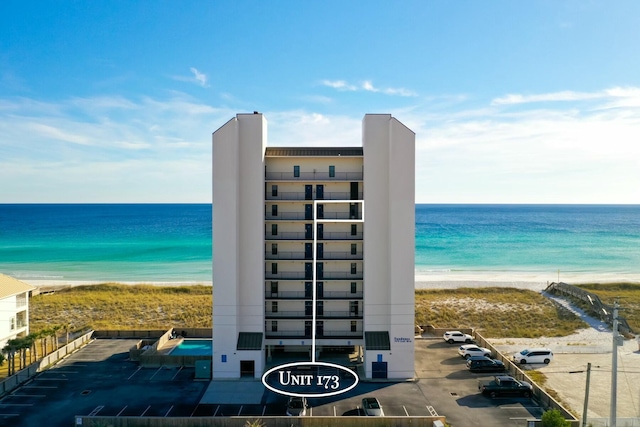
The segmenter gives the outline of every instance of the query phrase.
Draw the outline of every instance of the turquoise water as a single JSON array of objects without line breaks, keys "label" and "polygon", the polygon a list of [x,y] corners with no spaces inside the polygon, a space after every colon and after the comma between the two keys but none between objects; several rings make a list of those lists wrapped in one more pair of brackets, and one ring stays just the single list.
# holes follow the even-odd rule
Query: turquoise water
[{"label": "turquoise water", "polygon": [[[211,204],[71,204],[67,205],[33,204],[9,205],[0,203],[0,271],[26,281],[212,282]],[[586,273],[640,273],[640,205],[416,205],[416,274],[438,272],[543,272],[556,271]]]},{"label": "turquoise water", "polygon": [[173,356],[200,356],[202,355],[207,356],[211,356],[213,350],[212,343],[212,339],[185,339],[169,353]]}]

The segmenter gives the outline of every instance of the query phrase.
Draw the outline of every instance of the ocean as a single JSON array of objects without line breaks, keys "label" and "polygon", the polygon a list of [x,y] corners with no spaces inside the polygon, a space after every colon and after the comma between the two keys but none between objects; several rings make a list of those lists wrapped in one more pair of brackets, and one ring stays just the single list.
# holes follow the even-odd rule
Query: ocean
[{"label": "ocean", "polygon": [[[29,283],[58,282],[210,283],[212,279],[211,204],[0,204],[0,271]],[[543,276],[553,280],[561,274],[571,274],[619,277],[640,277],[640,205],[454,205],[416,204],[416,277],[454,279],[458,277],[520,277],[524,275]]]}]

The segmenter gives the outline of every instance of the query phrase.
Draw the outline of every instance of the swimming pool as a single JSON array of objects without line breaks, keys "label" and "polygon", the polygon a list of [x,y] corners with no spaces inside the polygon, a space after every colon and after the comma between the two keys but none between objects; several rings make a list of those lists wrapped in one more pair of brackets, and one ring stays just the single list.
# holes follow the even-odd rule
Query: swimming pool
[{"label": "swimming pool", "polygon": [[212,356],[212,348],[213,344],[211,339],[184,339],[181,343],[172,350],[169,354],[173,356]]}]

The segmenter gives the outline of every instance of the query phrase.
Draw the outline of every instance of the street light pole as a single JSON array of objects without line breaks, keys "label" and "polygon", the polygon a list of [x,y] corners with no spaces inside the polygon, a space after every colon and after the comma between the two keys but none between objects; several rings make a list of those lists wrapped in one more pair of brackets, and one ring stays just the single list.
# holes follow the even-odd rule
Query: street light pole
[{"label": "street light pole", "polygon": [[585,395],[583,412],[582,423],[582,427],[586,427],[587,419],[588,398],[589,398],[590,377],[591,369],[591,363],[589,362],[587,366],[586,380]]},{"label": "street light pole", "polygon": [[617,389],[617,348],[620,344],[620,336],[618,330],[618,302],[614,301],[613,313],[612,340],[613,341],[612,348],[612,366],[611,389],[610,412],[610,427],[617,427],[616,421]]}]

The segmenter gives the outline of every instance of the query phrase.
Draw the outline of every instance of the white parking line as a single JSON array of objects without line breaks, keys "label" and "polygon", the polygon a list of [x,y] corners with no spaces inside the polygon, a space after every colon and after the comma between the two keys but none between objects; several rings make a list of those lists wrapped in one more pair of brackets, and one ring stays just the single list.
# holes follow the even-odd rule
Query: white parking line
[{"label": "white parking line", "polygon": [[404,405],[402,406],[404,410],[407,417],[409,416],[409,414],[405,406]]},{"label": "white parking line", "polygon": [[157,374],[162,370],[162,368],[158,368],[156,372],[151,376],[149,380],[152,380],[155,376]]},{"label": "white parking line", "polygon": [[99,406],[95,408],[88,416],[95,416],[105,407],[103,406]]},{"label": "white parking line", "polygon": [[237,416],[240,416],[243,408],[243,406],[241,405],[238,412]]},{"label": "white parking line", "polygon": [[127,404],[116,416],[118,417],[119,416],[123,413],[128,406]]},{"label": "white parking line", "polygon": [[151,406],[150,404],[140,416],[141,417],[143,417],[146,413],[151,407]]},{"label": "white parking line", "polygon": [[143,368],[141,367],[140,367],[126,380],[129,380],[137,373]]},{"label": "white parking line", "polygon": [[183,366],[181,366],[174,376],[173,375],[172,380],[174,380],[181,371],[183,368]]},{"label": "white parking line", "polygon": [[[337,411],[335,406],[333,406],[334,417],[337,416]],[[359,413],[359,410],[358,411]]]},{"label": "white parking line", "polygon": [[213,416],[215,417],[218,412],[218,411],[220,408],[220,406],[218,405],[215,412],[214,412]]},{"label": "white parking line", "polygon": [[262,416],[264,416],[266,409],[266,405],[264,405],[263,408],[262,412]]},{"label": "white parking line", "polygon": [[171,411],[174,407],[173,404],[169,409],[164,416],[165,417],[167,417]]}]

